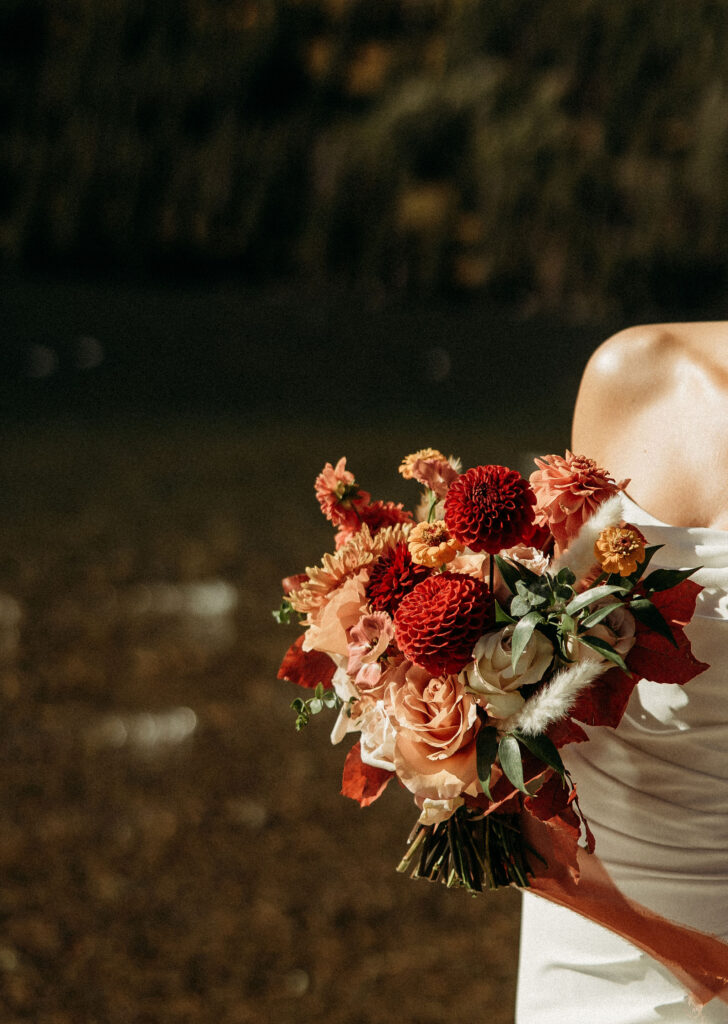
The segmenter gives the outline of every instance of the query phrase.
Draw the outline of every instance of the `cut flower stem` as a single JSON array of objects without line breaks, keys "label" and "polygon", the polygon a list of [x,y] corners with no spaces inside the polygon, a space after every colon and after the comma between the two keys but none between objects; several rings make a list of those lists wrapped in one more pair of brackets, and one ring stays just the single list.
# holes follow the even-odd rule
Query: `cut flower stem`
[{"label": "cut flower stem", "polygon": [[515,884],[520,887],[530,887],[529,876],[532,872],[527,855],[534,852],[524,840],[517,815],[485,814],[480,810],[461,807],[445,821],[432,825],[416,825],[410,838],[410,845],[397,870],[410,873],[411,877],[443,882],[449,887],[462,887],[474,894]]}]

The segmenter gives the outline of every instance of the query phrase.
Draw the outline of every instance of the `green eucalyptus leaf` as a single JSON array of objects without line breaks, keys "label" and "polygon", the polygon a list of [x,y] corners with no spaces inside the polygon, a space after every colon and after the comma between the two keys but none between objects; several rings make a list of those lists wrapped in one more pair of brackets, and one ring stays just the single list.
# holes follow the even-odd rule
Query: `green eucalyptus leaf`
[{"label": "green eucalyptus leaf", "polygon": [[515,671],[519,659],[526,647],[536,627],[543,622],[543,617],[538,611],[532,610],[522,617],[515,627],[511,640],[511,659],[512,665]]},{"label": "green eucalyptus leaf", "polygon": [[514,734],[506,734],[500,741],[498,752],[499,760],[504,773],[511,783],[522,792],[530,795],[525,785],[523,771],[523,766],[519,743]]},{"label": "green eucalyptus leaf", "polygon": [[556,620],[559,631],[567,635],[575,634],[576,630],[576,624],[574,619],[568,615],[564,614],[556,618]]},{"label": "green eucalyptus leaf", "polygon": [[531,610],[531,605],[527,598],[517,596],[513,598],[511,605],[511,613],[518,619],[528,614]]},{"label": "green eucalyptus leaf", "polygon": [[280,608],[272,611],[272,615],[277,622],[284,625],[295,624],[299,622],[301,617],[298,612],[294,610],[290,602],[287,598],[283,598]]},{"label": "green eucalyptus leaf", "polygon": [[495,621],[498,623],[514,623],[517,621],[512,616],[505,611],[497,600],[495,600]]},{"label": "green eucalyptus leaf", "polygon": [[668,640],[673,646],[678,647],[677,643],[667,622],[656,606],[646,598],[637,598],[628,605],[629,609],[632,613],[641,623]]},{"label": "green eucalyptus leaf", "polygon": [[603,607],[598,609],[591,613],[581,620],[581,626],[588,629],[597,624],[607,617],[614,611],[624,606],[621,601],[608,604]]},{"label": "green eucalyptus leaf", "polygon": [[484,793],[489,800],[493,799],[490,789],[490,783],[492,768],[498,754],[498,733],[496,727],[484,726],[478,733],[476,740],[476,761],[478,777]]},{"label": "green eucalyptus leaf", "polygon": [[560,754],[552,740],[543,733],[536,736],[527,736],[517,732],[515,734],[518,741],[540,760],[556,771],[563,777],[565,773],[565,768]]},{"label": "green eucalyptus leaf", "polygon": [[561,585],[572,586],[576,581],[576,577],[572,570],[567,567],[565,567],[560,570],[556,576],[556,582]]},{"label": "green eucalyptus leaf", "polygon": [[697,571],[703,566],[694,568],[682,570],[664,569],[663,568],[655,570],[643,580],[643,585],[645,589],[651,592],[667,590],[677,585]]},{"label": "green eucalyptus leaf", "polygon": [[623,585],[617,585],[605,584],[600,586],[588,589],[575,597],[566,607],[567,614],[574,616],[579,611],[598,601],[615,593],[624,593],[626,589]]},{"label": "green eucalyptus leaf", "polygon": [[618,654],[610,644],[600,638],[592,636],[581,635],[576,639],[582,644],[589,647],[597,652],[603,657],[612,662],[622,669],[626,673],[630,672],[621,656]]}]

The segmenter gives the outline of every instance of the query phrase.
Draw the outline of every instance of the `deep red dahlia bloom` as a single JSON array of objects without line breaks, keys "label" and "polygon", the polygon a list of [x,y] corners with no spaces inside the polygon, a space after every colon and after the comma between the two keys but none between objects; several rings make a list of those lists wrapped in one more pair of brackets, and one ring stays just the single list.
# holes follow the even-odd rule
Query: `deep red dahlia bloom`
[{"label": "deep red dahlia bloom", "polygon": [[360,519],[369,526],[370,532],[374,535],[381,529],[393,525],[411,523],[413,519],[412,513],[402,507],[401,503],[376,501],[360,509]]},{"label": "deep red dahlia bloom", "polygon": [[367,598],[375,610],[384,611],[393,616],[402,599],[421,581],[430,574],[430,569],[413,562],[406,542],[401,542],[390,549],[377,560],[372,569],[366,591]]},{"label": "deep red dahlia bloom", "polygon": [[346,521],[340,528],[335,538],[335,543],[337,551],[361,529],[362,524],[367,524],[373,537],[380,530],[393,525],[412,523],[413,519],[412,515],[408,510],[404,509],[401,503],[376,501],[358,508],[356,517]]},{"label": "deep red dahlia bloom", "polygon": [[502,466],[491,465],[474,467],[458,477],[451,485],[445,503],[445,523],[454,537],[473,551],[493,554],[520,543],[534,521],[535,496],[529,484],[519,473]]},{"label": "deep red dahlia bloom", "polygon": [[454,674],[460,671],[471,659],[473,649],[479,638],[495,624],[494,599],[485,583],[468,575],[444,572],[432,575],[418,584],[401,600],[394,617],[396,642],[405,657],[426,669],[434,675]]}]

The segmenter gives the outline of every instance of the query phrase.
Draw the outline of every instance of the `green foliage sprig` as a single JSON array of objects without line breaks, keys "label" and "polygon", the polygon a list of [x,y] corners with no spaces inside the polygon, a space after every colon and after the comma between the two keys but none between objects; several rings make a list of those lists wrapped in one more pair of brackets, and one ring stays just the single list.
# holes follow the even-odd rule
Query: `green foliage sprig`
[{"label": "green foliage sprig", "polygon": [[290,705],[297,715],[295,725],[296,731],[302,730],[309,722],[311,717],[318,714],[325,709],[340,709],[344,703],[333,690],[326,690],[321,682],[314,689],[312,697],[307,699],[299,698],[294,699]]},{"label": "green foliage sprig", "polygon": [[574,590],[575,576],[567,567],[555,574],[545,573],[539,576],[523,565],[495,555],[495,560],[502,577],[512,596],[508,610],[498,606],[496,610],[497,620],[515,625],[511,641],[511,658],[514,669],[536,629],[550,639],[560,661],[567,664],[573,661],[572,651],[574,641],[589,647],[624,671],[629,671],[620,654],[606,640],[588,634],[590,630],[622,606],[643,624],[675,645],[675,640],[669,625],[651,599],[651,595],[675,586],[690,576],[697,569],[683,570],[658,569],[641,579],[660,545],[645,548],[645,558],[631,575],[624,577],[613,574],[601,574],[590,588],[579,593]]},{"label": "green foliage sprig", "polygon": [[297,624],[300,622],[303,616],[295,610],[288,599],[284,597],[281,604],[280,608],[273,610],[272,615],[277,623],[286,625]]}]

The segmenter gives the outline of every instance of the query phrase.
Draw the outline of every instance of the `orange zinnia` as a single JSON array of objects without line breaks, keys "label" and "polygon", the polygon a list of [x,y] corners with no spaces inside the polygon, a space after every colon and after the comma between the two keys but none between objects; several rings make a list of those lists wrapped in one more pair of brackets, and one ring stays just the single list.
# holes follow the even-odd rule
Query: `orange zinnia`
[{"label": "orange zinnia", "polygon": [[605,573],[616,574],[625,577],[631,575],[644,560],[646,539],[636,527],[628,524],[624,526],[613,526],[602,531],[595,544],[595,555]]},{"label": "orange zinnia", "polygon": [[423,522],[416,525],[410,533],[408,541],[409,549],[413,561],[418,564],[435,568],[451,562],[462,548],[461,544],[452,536],[443,521],[436,521],[431,523]]}]

